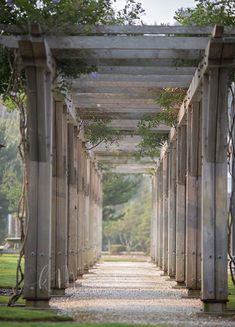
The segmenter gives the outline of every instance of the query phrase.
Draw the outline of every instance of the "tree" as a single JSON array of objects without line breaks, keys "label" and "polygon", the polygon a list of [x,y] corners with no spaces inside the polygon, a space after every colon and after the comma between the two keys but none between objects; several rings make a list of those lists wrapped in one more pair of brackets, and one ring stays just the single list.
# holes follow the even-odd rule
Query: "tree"
[{"label": "tree", "polygon": [[191,25],[202,26],[219,24],[229,26],[235,26],[235,1],[231,0],[195,0],[196,4],[196,8],[180,8],[175,14],[175,18],[180,24],[185,25]]},{"label": "tree", "polygon": [[151,209],[151,199],[150,178],[142,176],[141,183],[139,187],[138,192],[129,201],[122,205],[122,210],[124,213],[122,219],[105,221],[104,223],[103,236],[104,241],[106,244],[108,238],[111,240],[112,244],[120,244],[124,245],[127,251],[135,251],[135,250],[147,252],[149,251],[150,239],[150,231]]},{"label": "tree", "polygon": [[103,187],[103,220],[115,220],[119,219],[123,217],[123,213],[120,209],[120,205],[128,202],[137,192],[141,182],[141,175],[131,175],[106,173],[104,174]]}]

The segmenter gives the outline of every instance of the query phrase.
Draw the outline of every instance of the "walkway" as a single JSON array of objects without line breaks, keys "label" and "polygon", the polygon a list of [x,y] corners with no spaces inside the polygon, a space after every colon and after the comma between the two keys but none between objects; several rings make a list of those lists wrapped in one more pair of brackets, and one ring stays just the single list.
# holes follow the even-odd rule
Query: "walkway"
[{"label": "walkway", "polygon": [[158,270],[152,263],[146,262],[102,262],[76,283],[76,287],[69,288],[66,293],[71,296],[64,298],[54,298],[51,302],[52,305],[75,317],[78,322],[113,322],[143,324],[158,324],[170,326],[201,326],[225,327],[235,326],[235,322],[230,322],[220,318],[211,318],[200,313],[202,309],[202,304],[200,300],[183,298],[186,294],[185,290],[172,289],[176,282],[170,280],[165,276],[161,276],[162,272]]}]

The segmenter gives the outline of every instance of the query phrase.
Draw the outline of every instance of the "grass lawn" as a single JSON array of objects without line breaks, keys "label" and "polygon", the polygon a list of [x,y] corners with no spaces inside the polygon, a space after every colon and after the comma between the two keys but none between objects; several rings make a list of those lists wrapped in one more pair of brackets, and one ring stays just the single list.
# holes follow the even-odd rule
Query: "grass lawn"
[{"label": "grass lawn", "polygon": [[16,268],[18,257],[18,255],[12,254],[4,254],[0,255],[0,287],[11,288],[15,286],[16,278]]},{"label": "grass lawn", "polygon": [[[43,310],[36,310],[23,308],[11,307],[7,307],[3,306],[1,307],[0,308],[0,321],[15,321],[19,322],[24,321],[72,321],[72,318],[65,316],[58,316],[56,312]],[[1,325],[2,327],[2,322]]]},{"label": "grass lawn", "polygon": [[230,296],[229,294],[229,302],[227,304],[227,308],[230,310],[235,310],[235,285],[233,285],[231,277],[229,276],[228,284],[229,292]]},{"label": "grass lawn", "polygon": [[103,255],[101,258],[101,262],[146,262],[149,258],[150,257],[141,256],[129,255],[131,256],[125,255]]},{"label": "grass lawn", "polygon": [[[138,325],[124,324],[116,323],[118,324],[113,323],[107,324],[109,323],[99,324],[94,324],[96,323],[90,324],[84,324],[68,322],[67,323],[59,322],[57,323],[53,322],[49,323],[41,322],[33,323],[26,322],[28,323],[17,323],[13,324],[10,322],[2,322],[1,325],[1,327],[10,327],[14,326],[23,327],[35,327],[39,326],[44,327],[54,327],[52,326],[61,327],[108,327],[137,327],[135,326],[142,327],[146,327],[149,325]],[[151,327],[168,327],[170,326],[164,325],[155,325]]]}]

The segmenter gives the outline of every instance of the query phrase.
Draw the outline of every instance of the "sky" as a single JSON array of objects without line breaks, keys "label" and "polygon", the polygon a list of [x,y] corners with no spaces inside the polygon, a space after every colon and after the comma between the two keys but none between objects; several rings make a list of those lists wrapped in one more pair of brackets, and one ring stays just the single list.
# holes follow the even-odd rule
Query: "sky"
[{"label": "sky", "polygon": [[[142,7],[145,9],[146,13],[147,14],[142,17],[142,19],[144,23],[149,25],[154,24],[174,24],[175,22],[173,18],[174,14],[176,10],[182,7],[190,7],[195,6],[195,1],[193,0],[138,0],[138,2],[142,3]],[[124,0],[116,0],[116,7],[120,9],[121,8],[123,7]]]}]

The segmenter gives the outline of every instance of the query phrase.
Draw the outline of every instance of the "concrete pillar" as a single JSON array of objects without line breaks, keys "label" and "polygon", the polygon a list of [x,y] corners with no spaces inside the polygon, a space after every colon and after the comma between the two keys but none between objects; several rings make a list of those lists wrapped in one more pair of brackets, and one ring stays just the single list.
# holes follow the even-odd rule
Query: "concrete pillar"
[{"label": "concrete pillar", "polygon": [[[23,295],[26,300],[26,306],[36,306],[34,307],[48,306],[48,302],[50,298],[51,252],[51,214],[52,192],[52,137],[53,133],[52,126],[53,118],[52,81],[52,71],[48,62],[50,55],[44,40],[38,37],[36,42],[32,41],[31,38],[25,38],[24,41],[19,41],[19,48],[22,59],[22,63],[25,67],[27,86],[27,140],[29,148],[27,165],[28,173],[28,191],[27,233],[25,244],[25,269],[24,290]],[[40,57],[40,65],[36,65]]]},{"label": "concrete pillar", "polygon": [[227,158],[226,154],[227,146],[227,114],[228,82],[228,71],[223,68],[211,68],[208,75],[204,75],[203,82],[202,113],[202,194],[201,198],[202,214],[202,300],[204,304],[204,311],[215,312],[220,312],[225,309],[228,298],[227,254],[228,247],[227,238]]}]

